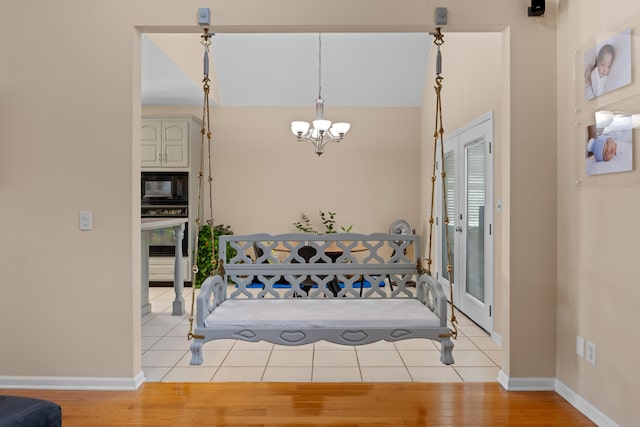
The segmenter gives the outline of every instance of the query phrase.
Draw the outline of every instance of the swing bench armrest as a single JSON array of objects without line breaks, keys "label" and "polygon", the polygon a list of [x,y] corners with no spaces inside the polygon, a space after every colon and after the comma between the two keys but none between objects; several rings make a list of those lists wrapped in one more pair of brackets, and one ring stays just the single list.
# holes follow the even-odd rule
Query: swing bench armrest
[{"label": "swing bench armrest", "polygon": [[206,278],[203,282],[199,293],[196,299],[196,327],[202,327],[206,326],[204,322],[207,316],[226,299],[226,282],[223,276],[216,275]]},{"label": "swing bench armrest", "polygon": [[417,288],[418,286],[418,299],[422,302],[433,312],[437,315],[440,320],[440,326],[447,326],[447,313],[448,303],[446,295],[439,281],[438,281],[428,274],[421,274],[418,279]]}]

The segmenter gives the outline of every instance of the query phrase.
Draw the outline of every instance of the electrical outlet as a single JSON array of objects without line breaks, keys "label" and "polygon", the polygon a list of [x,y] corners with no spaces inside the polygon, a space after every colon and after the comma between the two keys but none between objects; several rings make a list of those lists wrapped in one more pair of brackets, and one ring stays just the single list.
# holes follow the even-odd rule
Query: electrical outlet
[{"label": "electrical outlet", "polygon": [[587,341],[587,346],[586,344],[587,349],[586,354],[586,360],[590,363],[594,365],[596,365],[596,344],[589,341]]},{"label": "electrical outlet", "polygon": [[576,343],[576,353],[580,358],[584,358],[584,347],[585,345],[584,338],[580,336],[577,336]]}]

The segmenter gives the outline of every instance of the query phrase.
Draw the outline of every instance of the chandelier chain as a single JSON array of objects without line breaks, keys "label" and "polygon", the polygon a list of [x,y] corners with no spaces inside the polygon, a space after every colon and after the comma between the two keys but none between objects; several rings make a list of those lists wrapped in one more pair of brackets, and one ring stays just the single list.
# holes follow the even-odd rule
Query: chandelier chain
[{"label": "chandelier chain", "polygon": [[321,33],[318,33],[318,47],[319,45],[318,54],[318,98],[321,98],[321,84],[322,80],[321,79],[322,57],[321,53],[322,49]]}]

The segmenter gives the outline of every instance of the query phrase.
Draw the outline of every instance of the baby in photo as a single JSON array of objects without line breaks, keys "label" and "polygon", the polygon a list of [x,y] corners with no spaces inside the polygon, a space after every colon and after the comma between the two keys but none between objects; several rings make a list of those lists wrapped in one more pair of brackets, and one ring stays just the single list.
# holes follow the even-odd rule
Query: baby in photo
[{"label": "baby in photo", "polygon": [[590,99],[601,95],[607,91],[606,84],[609,73],[615,57],[615,51],[612,45],[606,43],[599,51],[595,62],[592,67],[587,69],[585,76],[585,99],[589,100]]},{"label": "baby in photo", "polygon": [[593,156],[597,162],[605,161],[609,161],[613,159],[617,153],[617,142],[611,137],[607,135],[601,135],[596,138],[591,138],[588,142],[587,147],[588,157]]}]

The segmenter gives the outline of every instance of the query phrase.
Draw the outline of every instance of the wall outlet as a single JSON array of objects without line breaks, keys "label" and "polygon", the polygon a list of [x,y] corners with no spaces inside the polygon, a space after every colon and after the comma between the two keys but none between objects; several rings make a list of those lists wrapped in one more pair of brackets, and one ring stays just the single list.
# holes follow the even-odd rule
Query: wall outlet
[{"label": "wall outlet", "polygon": [[590,363],[594,365],[596,365],[596,344],[589,341],[587,341],[586,360]]},{"label": "wall outlet", "polygon": [[584,350],[585,342],[583,337],[579,336],[577,336],[576,343],[576,353],[580,358],[584,358]]}]

